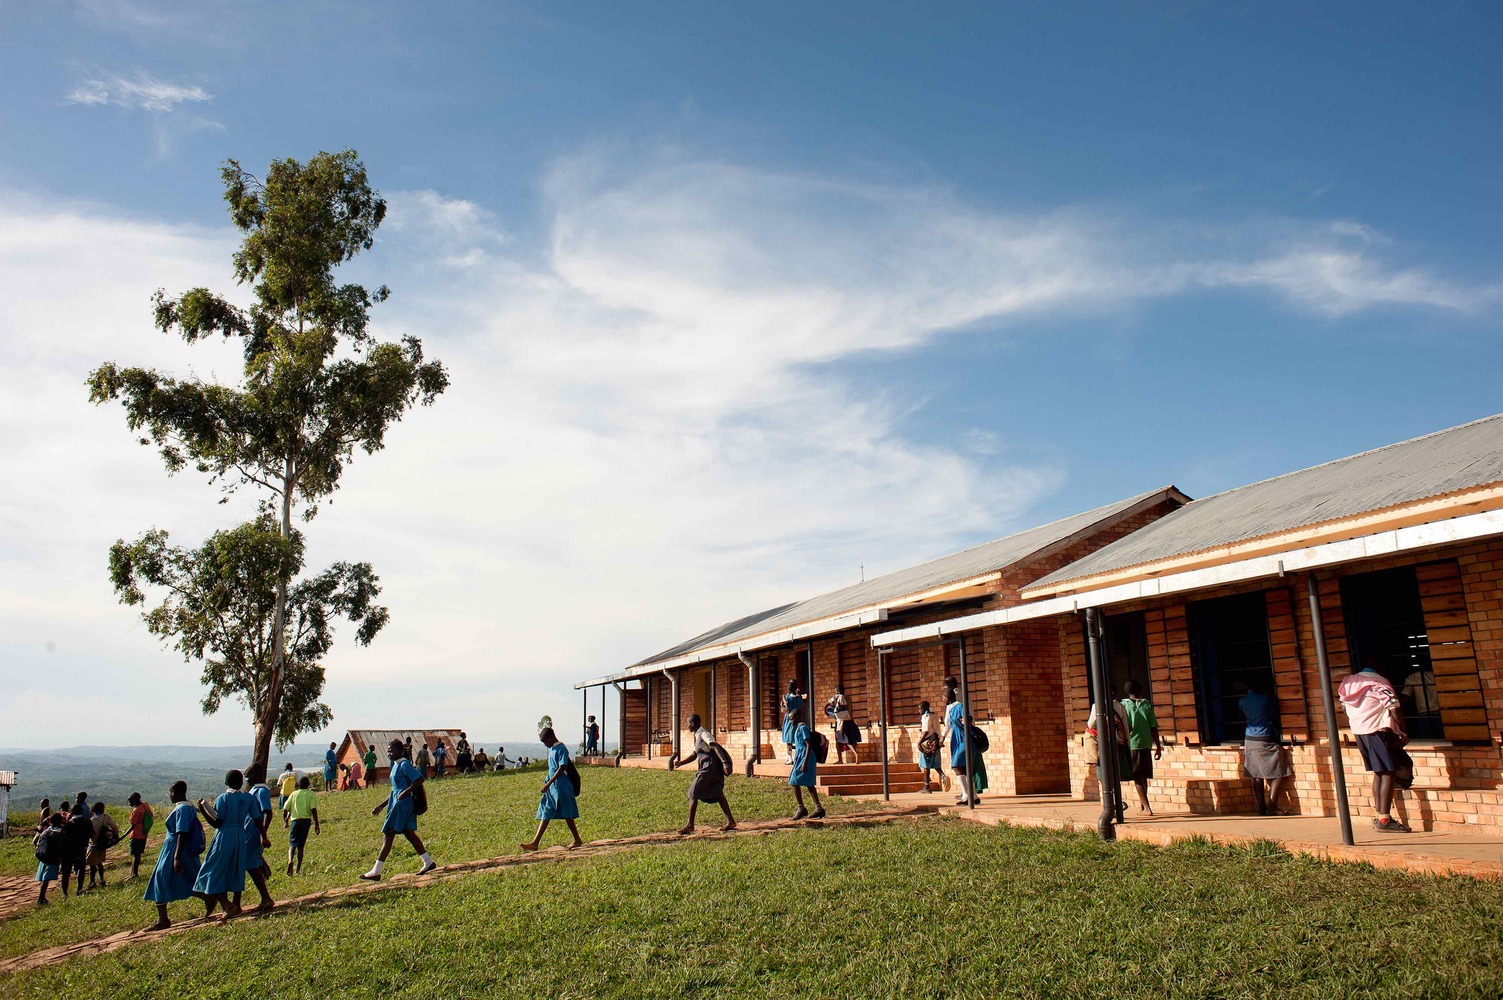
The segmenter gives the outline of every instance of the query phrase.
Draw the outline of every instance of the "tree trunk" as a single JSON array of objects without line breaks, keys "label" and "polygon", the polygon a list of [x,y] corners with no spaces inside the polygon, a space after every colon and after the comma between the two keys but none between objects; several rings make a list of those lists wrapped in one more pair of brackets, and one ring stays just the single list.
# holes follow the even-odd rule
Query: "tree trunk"
[{"label": "tree trunk", "polygon": [[[287,574],[285,570],[279,575],[273,625],[273,656],[264,699],[258,709],[255,721],[255,734],[252,760],[264,764],[269,764],[271,745],[276,732],[282,698],[286,652],[284,644],[288,587]],[[292,533],[290,519],[293,487],[292,464],[289,460],[285,466],[281,507],[280,532],[284,540],[290,540]]]}]

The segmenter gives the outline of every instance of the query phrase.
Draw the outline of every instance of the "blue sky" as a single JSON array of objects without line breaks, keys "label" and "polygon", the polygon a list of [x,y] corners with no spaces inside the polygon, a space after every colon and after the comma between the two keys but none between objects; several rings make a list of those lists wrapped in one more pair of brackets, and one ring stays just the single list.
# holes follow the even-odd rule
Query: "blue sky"
[{"label": "blue sky", "polygon": [[[256,171],[271,158],[356,147],[393,209],[379,243],[353,270],[394,290],[377,317],[385,333],[416,332],[457,374],[440,405],[405,421],[309,530],[314,559],[368,558],[383,575],[394,624],[369,650],[335,649],[328,693],[340,725],[444,724],[525,738],[539,713],[573,711],[568,682],[608,671],[722,620],[888,569],[1170,482],[1198,496],[1497,412],[1503,278],[1498,194],[1501,12],[1492,4],[1250,4],[804,5],[177,5],[98,1],[0,7],[0,425],[7,468],[25,471],[0,507],[0,680],[21,693],[0,710],[3,743],[138,742],[139,720],[209,743],[242,738],[244,713],[197,716],[194,671],[160,650],[110,594],[102,565],[108,543],[157,524],[187,542],[243,513],[185,475],[171,481],[128,439],[118,414],[86,406],[82,375],[105,358],[228,375],[234,355],[167,344],[149,328],[150,291],[227,283],[229,247],[216,170],[230,156]],[[82,694],[92,740],[48,724]]]}]

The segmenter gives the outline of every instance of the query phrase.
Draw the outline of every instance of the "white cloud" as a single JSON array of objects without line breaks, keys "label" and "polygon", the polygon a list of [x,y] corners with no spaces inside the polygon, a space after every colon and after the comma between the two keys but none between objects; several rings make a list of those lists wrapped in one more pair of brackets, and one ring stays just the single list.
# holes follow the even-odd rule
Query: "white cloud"
[{"label": "white cloud", "polygon": [[173,111],[179,104],[211,101],[213,96],[200,86],[179,84],[153,78],[145,73],[139,73],[132,79],[116,76],[95,76],[74,86],[64,98],[67,103],[85,105],[110,105],[131,109],[164,113]]},{"label": "white cloud", "polygon": [[[377,313],[380,334],[416,333],[454,375],[450,393],[391,430],[386,451],[356,459],[339,494],[310,527],[310,566],[338,558],[370,559],[382,577],[394,622],[368,651],[341,644],[329,660],[329,698],[340,725],[461,724],[488,737],[524,735],[537,715],[573,711],[569,682],[608,671],[724,619],[854,581],[865,562],[868,577],[1023,524],[1030,505],[1059,482],[1063,470],[1020,463],[997,428],[958,429],[952,444],[922,443],[903,434],[908,398],[860,395],[838,363],[872,351],[919,350],[943,332],[1073,310],[1105,310],[1197,289],[1270,290],[1299,308],[1332,315],[1385,304],[1468,310],[1498,294],[1387,263],[1396,248],[1342,223],[1196,229],[1115,220],[1082,211],[1010,215],[977,211],[947,193],[849,184],[710,163],[669,162],[629,168],[576,159],[549,175],[547,238],[540,247],[514,247],[486,208],[429,191],[391,193],[391,221],[357,275],[392,284],[394,299]],[[180,346],[150,328],[147,297],[153,288],[228,287],[229,233],[131,220],[105,210],[0,200],[0,461],[26,471],[0,498],[0,680],[38,693],[77,677],[147,716],[100,719],[97,742],[140,741],[140,729],[196,714],[197,672],[155,646],[130,610],[115,605],[105,580],[104,554],[110,541],[159,524],[188,542],[245,511],[245,498],[226,511],[191,473],[167,480],[150,451],[132,446],[117,409],[89,407],[81,381],[105,358],[233,378],[234,345]],[[16,745],[76,741],[0,704],[0,727]],[[240,714],[226,718],[222,743],[244,738]],[[1324,269],[1292,263],[1314,253]]]}]

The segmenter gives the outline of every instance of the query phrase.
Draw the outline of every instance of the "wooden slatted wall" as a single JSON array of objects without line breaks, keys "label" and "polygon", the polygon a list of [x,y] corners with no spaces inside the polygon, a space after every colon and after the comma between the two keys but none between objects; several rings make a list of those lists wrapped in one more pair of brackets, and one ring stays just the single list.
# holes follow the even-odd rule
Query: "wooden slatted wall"
[{"label": "wooden slatted wall", "polygon": [[910,644],[896,647],[886,658],[888,705],[889,724],[906,725],[918,724],[919,716],[919,705],[925,699],[922,687],[920,650]]},{"label": "wooden slatted wall", "polygon": [[871,720],[872,713],[868,699],[867,682],[867,655],[871,647],[868,641],[857,639],[840,643],[838,649],[838,683],[842,685],[851,708],[853,719],[860,725]]},{"label": "wooden slatted wall", "polygon": [[749,716],[747,710],[748,682],[747,668],[738,661],[719,671],[719,683],[726,687],[727,711],[726,718],[722,720],[724,728],[733,731],[745,731],[749,729]]},{"label": "wooden slatted wall", "polygon": [[621,692],[625,729],[622,744],[627,753],[640,753],[648,740],[648,692],[644,689],[627,689]]},{"label": "wooden slatted wall", "polygon": [[1275,688],[1274,695],[1277,700],[1283,735],[1299,739],[1309,739],[1309,723],[1303,671],[1303,651],[1294,614],[1294,605],[1288,589],[1273,589],[1265,592],[1266,609]]},{"label": "wooden slatted wall", "polygon": [[783,693],[784,678],[780,676],[779,657],[764,655],[761,659],[761,725],[764,732],[781,729],[782,719],[781,705]]},{"label": "wooden slatted wall", "polygon": [[[979,631],[964,633],[962,638],[965,643],[967,686],[971,703],[968,707],[972,716],[978,721],[992,720],[994,716],[988,690],[988,681],[983,639]],[[945,676],[959,676],[958,645],[946,644],[944,648],[944,662]]]},{"label": "wooden slatted wall", "polygon": [[1451,740],[1487,740],[1489,736],[1481,687],[1458,564],[1452,560],[1416,566],[1416,571],[1445,738]]}]

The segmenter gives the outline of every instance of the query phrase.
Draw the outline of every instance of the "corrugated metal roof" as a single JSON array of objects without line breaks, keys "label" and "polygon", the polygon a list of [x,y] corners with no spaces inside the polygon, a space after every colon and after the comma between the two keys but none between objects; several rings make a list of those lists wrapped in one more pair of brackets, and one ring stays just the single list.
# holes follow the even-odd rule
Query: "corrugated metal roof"
[{"label": "corrugated metal roof", "polygon": [[359,749],[370,745],[382,751],[394,739],[404,741],[409,737],[413,738],[414,746],[424,742],[433,747],[440,739],[447,746],[452,746],[459,736],[461,730],[457,728],[447,729],[403,730],[347,730],[346,735],[339,748],[341,752],[349,742],[354,741]]},{"label": "corrugated metal roof", "polygon": [[1145,527],[1035,582],[1031,587],[1062,583],[1380,510],[1503,481],[1503,413],[1196,500]]},{"label": "corrugated metal roof", "polygon": [[632,665],[641,666],[669,660],[706,647],[731,643],[764,633],[799,626],[930,591],[1019,564],[1084,531],[1159,496],[1185,498],[1171,485],[977,546],[813,598],[774,608],[727,623]]}]

